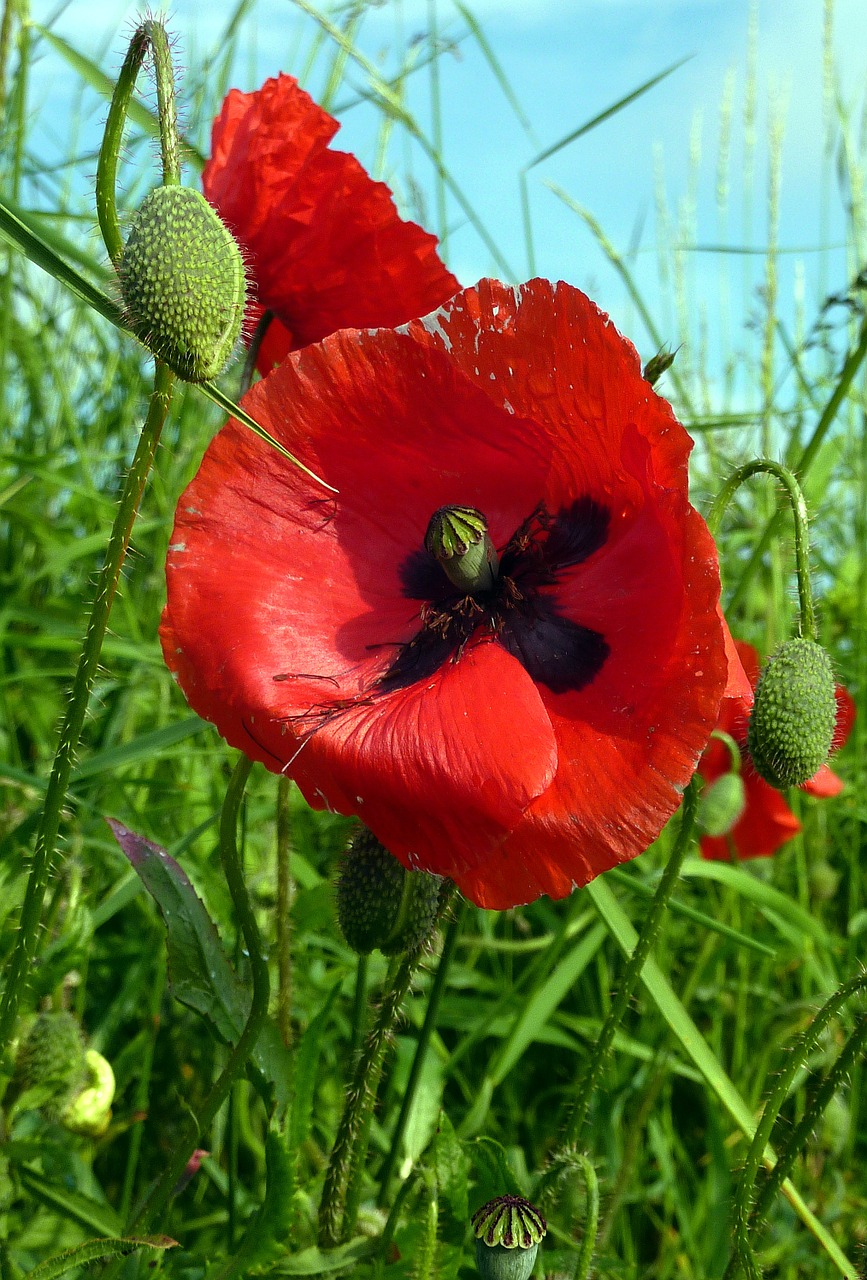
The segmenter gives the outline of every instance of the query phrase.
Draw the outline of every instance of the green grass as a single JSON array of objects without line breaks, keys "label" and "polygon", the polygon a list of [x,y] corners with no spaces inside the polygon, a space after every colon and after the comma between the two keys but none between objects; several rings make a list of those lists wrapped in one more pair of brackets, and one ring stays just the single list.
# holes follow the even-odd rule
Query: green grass
[{"label": "green grass", "polygon": [[[255,1071],[238,1081],[200,1146],[210,1155],[155,1225],[183,1247],[110,1265],[131,1277],[155,1264],[180,1277],[347,1272],[396,1279],[473,1273],[466,1212],[505,1189],[532,1190],[555,1146],[581,1064],[597,1038],[623,971],[623,955],[673,843],[669,831],[642,859],[558,904],[545,901],[503,914],[462,912],[434,1026],[423,1024],[438,964],[431,955],[418,972],[381,1079],[354,1242],[330,1259],[316,1250],[316,1209],[348,1082],[350,1055],[387,974],[378,953],[361,969],[335,928],[333,879],[351,823],[309,810],[294,788],[288,794],[289,849],[277,833],[278,780],[256,766],[242,810],[241,851],[249,894],[271,958],[272,1003],[291,1012],[290,1157],[273,1142]],[[112,615],[45,903],[38,959],[23,1009],[69,1008],[81,1018],[90,1044],[111,1060],[119,1085],[110,1129],[102,1139],[71,1138],[51,1117],[32,1109],[0,1119],[0,1269],[7,1280],[92,1239],[126,1234],[135,1205],[163,1170],[228,1057],[213,1022],[173,997],[163,921],[104,824],[107,815],[159,843],[184,865],[243,984],[249,979],[245,948],[217,855],[219,814],[234,758],[211,727],[195,720],[163,666],[156,634],[164,598],[163,565],[176,502],[222,417],[199,391],[178,386]],[[837,765],[848,786],[834,802],[795,797],[805,830],[773,859],[731,868],[690,859],[590,1110],[581,1140],[601,1179],[601,1222],[595,1274],[601,1277],[722,1277],[730,1250],[733,1197],[751,1120],[817,1009],[862,964],[866,934],[867,725],[861,718]],[[718,227],[697,228],[690,192],[676,211],[657,193],[659,292],[639,293],[631,248],[618,247],[570,191],[556,190],[615,266],[635,312],[634,340],[647,358],[664,342],[683,347],[661,387],[697,440],[693,491],[705,509],[733,465],[764,449],[799,469],[809,499],[822,637],[857,701],[867,686],[867,470],[862,289],[851,286],[864,262],[863,150],[858,120],[837,107],[825,49],[828,144],[848,190],[848,278],[827,278],[791,333],[781,318],[778,281],[779,125],[772,124],[769,175],[753,164],[757,79],[729,89],[714,127],[718,153],[708,158],[693,138],[693,189],[703,165],[717,173]],[[152,371],[133,340],[13,248],[1,246],[0,361],[4,426],[0,461],[0,959],[9,959],[36,825],[102,552],[145,411]],[[83,192],[95,158],[80,151],[80,127],[111,71],[91,50],[71,51],[23,22],[22,1],[7,2],[0,198],[92,285],[111,291]],[[505,276],[514,272],[441,153],[438,48],[425,41],[394,50],[395,80],[361,52],[362,9],[303,5],[317,19],[287,23],[293,63],[336,110],[360,93],[382,113],[377,155],[363,158],[411,203],[422,172],[435,173],[423,203],[433,226],[464,219]],[[851,1261],[867,1246],[867,1102],[863,1061],[855,1062],[791,1172],[796,1193]],[[765,555],[753,554],[778,505],[772,486],[757,480],[729,509],[720,544],[732,630],[766,652],[792,631],[793,564],[786,516],[775,522]],[[721,376],[712,374],[693,273],[699,245],[730,243],[731,137],[745,133],[750,200],[768,228],[761,295],[743,289],[743,255],[717,255],[727,344]],[[71,109],[67,169],[48,171],[29,143],[28,69],[36,56],[73,63],[82,93]],[[840,1271],[789,1198],[779,1195],[753,1243],[765,1274],[778,1280],[824,1280]],[[190,55],[183,92],[191,141],[201,150],[256,8],[242,4],[217,47]],[[772,1142],[781,1149],[864,1013],[857,996],[834,1017],[791,1083]],[[550,1205],[544,1271],[572,1274],[585,1201],[581,1178],[566,1177]],[[430,6],[437,29],[478,44],[520,119],[523,113],[486,35],[469,9]],[[132,208],[153,179],[144,110],[130,124],[126,190]],[[277,981],[278,867],[289,856],[291,965]],[[385,1189],[380,1184],[419,1043],[419,1081]],[[431,130],[408,109],[408,76],[428,78]],[[387,1219],[394,1248],[370,1257]],[[513,181],[545,182],[517,164]],[[237,392],[238,367],[223,380],[229,397]],[[527,222],[529,252],[540,230]]]}]

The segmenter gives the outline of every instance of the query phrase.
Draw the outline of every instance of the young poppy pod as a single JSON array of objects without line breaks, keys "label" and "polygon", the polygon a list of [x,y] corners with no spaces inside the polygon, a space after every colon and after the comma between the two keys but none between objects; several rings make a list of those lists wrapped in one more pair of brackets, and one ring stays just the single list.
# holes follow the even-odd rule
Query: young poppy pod
[{"label": "young poppy pod", "polygon": [[504,1195],[493,1199],[482,1206],[473,1214],[471,1221],[476,1244],[476,1264],[482,1280],[526,1280],[531,1275],[540,1244],[547,1232],[547,1223],[535,1207],[523,1197]]},{"label": "young poppy pod", "polygon": [[166,659],[194,707],[246,753],[295,779],[311,805],[357,816],[404,866],[449,877],[478,905],[502,909],[548,894],[557,897],[646,848],[675,811],[717,718],[726,676],[716,548],[688,497],[689,437],[645,380],[635,351],[583,293],[538,279],[515,290],[490,280],[457,294],[437,311],[396,330],[344,330],[293,354],[249,392],[244,405],[261,424],[339,492],[327,497],[258,438],[231,423],[216,437],[178,508],[167,567],[168,597],[161,632]]}]

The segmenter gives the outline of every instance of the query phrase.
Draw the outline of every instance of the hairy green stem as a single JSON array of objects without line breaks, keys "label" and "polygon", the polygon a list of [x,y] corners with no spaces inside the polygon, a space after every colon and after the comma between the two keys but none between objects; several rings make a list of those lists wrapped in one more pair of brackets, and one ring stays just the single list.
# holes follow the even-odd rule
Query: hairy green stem
[{"label": "hairy green stem", "polygon": [[383,1206],[387,1199],[389,1185],[394,1171],[410,1112],[418,1087],[437,1017],[460,932],[465,906],[463,902],[457,908],[447,929],[439,962],[431,989],[410,1072],[391,1142],[390,1148],[380,1176],[379,1205]]},{"label": "hairy green stem", "polygon": [[161,22],[149,18],[140,24],[133,35],[112,96],[98,160],[95,190],[97,217],[105,246],[113,265],[117,267],[122,256],[123,246],[116,205],[117,172],[127,114],[137,78],[149,48],[153,53],[160,125],[160,143],[164,185],[177,185],[180,181],[180,165],[173,71],[168,36]]},{"label": "hairy green stem", "polygon": [[783,485],[792,509],[794,524],[794,538],[800,609],[800,634],[811,641],[816,639],[816,621],[812,595],[809,561],[808,513],[800,486],[793,473],[786,467],[770,459],[754,459],[734,471],[715,500],[709,513],[707,522],[712,535],[716,536],[724,514],[734,494],[741,484],[755,474],[764,473],[772,475]]},{"label": "hairy green stem", "polygon": [[179,1143],[160,1177],[137,1211],[129,1229],[140,1229],[165,1207],[195,1148],[198,1136],[209,1127],[254,1048],[267,1014],[270,985],[267,962],[263,953],[260,934],[240,866],[237,844],[237,821],[244,790],[253,763],[242,755],[238,760],[228,786],[221,814],[220,829],[220,850],[222,866],[249,957],[253,989],[250,1008],[245,1025],[220,1075],[212,1087],[198,1116],[193,1118],[184,1140]]},{"label": "hairy green stem", "polygon": [[[787,1176],[800,1142],[785,1168],[780,1157],[765,1182],[751,1222],[750,1206],[753,1189],[776,1121],[796,1074],[816,1047],[828,1024],[851,996],[867,987],[867,974],[861,974],[840,986],[823,1006],[788,1055],[765,1105],[749,1148],[735,1193],[734,1205],[735,1223],[734,1240],[735,1248],[725,1273],[725,1280],[729,1280],[743,1268],[749,1276],[755,1274],[750,1237],[752,1231],[766,1213],[770,1200]],[[811,1126],[817,1118],[813,1114]]]},{"label": "hairy green stem", "polygon": [[292,840],[289,798],[292,784],[288,778],[281,776],[278,782],[276,823],[277,831],[277,875],[276,928],[278,977],[277,1024],[284,1043],[288,1048],[292,1039],[291,1016],[292,992],[292,965],[291,942],[292,932],[290,914],[292,898],[291,856]]},{"label": "hairy green stem", "polygon": [[[356,1067],[329,1161],[319,1215],[319,1242],[321,1247],[335,1247],[344,1241],[348,1221],[347,1198],[350,1187],[358,1184],[364,1149],[386,1051],[402,1005],[424,953],[422,946],[405,953],[392,982],[388,986],[375,1023],[368,1035]],[[438,919],[448,909],[455,891],[453,885],[441,895]]]},{"label": "hairy green stem", "polygon": [[[867,319],[862,325],[856,346],[847,356],[833,392],[828,401],[810,439],[793,464],[793,469],[803,479],[818,453],[859,369],[867,356]],[[726,610],[735,610],[744,598],[747,588],[763,558],[773,537],[780,527],[781,513],[777,512],[768,522],[727,603]]]},{"label": "hairy green stem", "polygon": [[576,1159],[581,1171],[585,1188],[585,1209],[584,1230],[581,1244],[573,1273],[573,1280],[586,1280],[589,1275],[594,1253],[598,1227],[600,1201],[598,1179],[593,1165],[585,1155],[576,1152]]},{"label": "hairy green stem", "polygon": [[587,1117],[593,1093],[598,1084],[615,1035],[633,995],[646,959],[658,935],[669,899],[675,887],[685,855],[690,847],[697,805],[697,785],[692,781],[685,791],[681,821],[675,845],[661,878],[635,947],[625,968],[618,992],[600,1031],[596,1044],[586,1060],[576,1086],[574,1107],[566,1125],[563,1146],[575,1146]]},{"label": "hairy green stem", "polygon": [[58,839],[62,810],[91,695],[110,614],[136,515],[170,404],[174,375],[158,361],[148,411],[132,464],[124,484],[101,571],[81,653],[47,788],[17,932],[0,1009],[0,1044],[8,1044],[13,1032],[22,993],[38,947],[40,919]]}]

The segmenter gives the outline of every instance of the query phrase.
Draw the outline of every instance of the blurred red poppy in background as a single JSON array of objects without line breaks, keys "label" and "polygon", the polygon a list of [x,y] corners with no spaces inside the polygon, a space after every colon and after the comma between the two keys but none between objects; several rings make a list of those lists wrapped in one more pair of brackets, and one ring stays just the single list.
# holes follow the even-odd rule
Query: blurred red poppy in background
[{"label": "blurred red poppy in background", "polygon": [[[700,843],[703,857],[713,860],[731,860],[731,844],[738,858],[769,856],[800,831],[801,825],[781,793],[757,774],[746,751],[747,727],[761,667],[757,650],[748,643],[732,640],[726,628],[729,657],[729,684],[721,706],[718,728],[734,739],[742,754],[741,770],[745,794],[745,807],[740,818],[725,836],[702,836]],[[731,753],[723,741],[713,739],[702,757],[698,771],[707,784],[713,782],[732,769]],[[855,702],[841,684],[836,689],[838,710],[834,746],[837,750],[848,738],[855,716]],[[827,764],[799,789],[820,799],[835,796],[842,790],[843,783]]]},{"label": "blurred red poppy in background", "polygon": [[[404,864],[449,876],[479,905],[503,909],[548,894],[557,897],[646,848],[676,809],[714,726],[727,676],[715,546],[686,492],[690,438],[644,378],[636,351],[582,293],[538,279],[515,290],[487,280],[399,331],[343,331],[293,354],[245,397],[245,407],[276,437],[340,492],[328,497],[268,446],[232,420],[212,442],[197,476],[180,500],[168,561],[168,600],[161,631],[165,655],[193,707],[248,755],[294,778],[312,806],[358,816]],[[499,557],[499,574],[488,589],[471,595],[454,588],[424,544],[429,518],[451,503],[483,512]]]},{"label": "blurred red poppy in background", "polygon": [[256,361],[261,372],[267,372],[290,351],[319,340],[340,328],[394,326],[430,311],[460,288],[456,279],[439,260],[436,237],[399,217],[389,187],[371,179],[353,155],[328,149],[340,125],[289,76],[281,74],[250,94],[231,89],[213,126],[211,157],[203,172],[203,191],[246,252],[253,294],[258,301],[247,320],[251,329],[266,308],[275,314]]}]

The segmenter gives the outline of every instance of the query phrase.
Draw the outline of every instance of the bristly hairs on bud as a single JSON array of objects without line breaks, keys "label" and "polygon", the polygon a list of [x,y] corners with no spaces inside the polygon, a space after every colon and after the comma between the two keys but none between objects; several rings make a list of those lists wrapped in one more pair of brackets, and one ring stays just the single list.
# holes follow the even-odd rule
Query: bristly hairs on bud
[{"label": "bristly hairs on bud", "polygon": [[420,948],[430,936],[439,907],[441,878],[422,871],[409,871],[363,826],[353,838],[342,865],[337,886],[338,923],[348,944],[362,956],[377,948],[388,956]]},{"label": "bristly hairs on bud", "polygon": [[760,677],[749,722],[748,746],[756,771],[773,786],[781,789],[808,781],[827,760],[832,750],[837,718],[836,690],[831,661],[826,651],[812,639],[793,639],[783,644],[771,658]]}]

